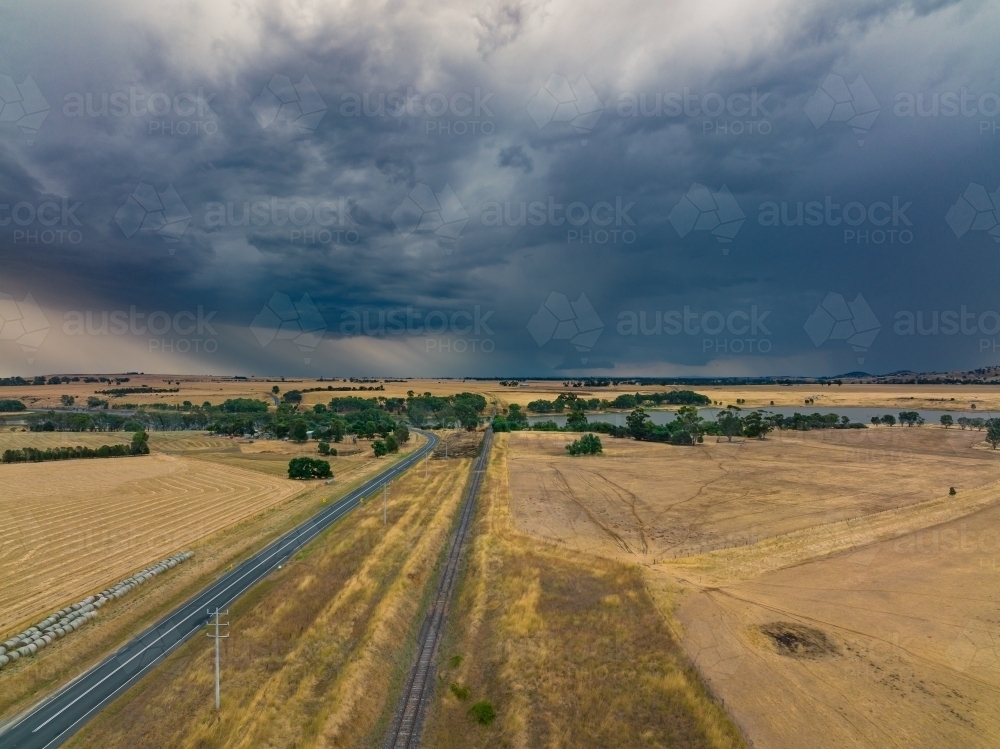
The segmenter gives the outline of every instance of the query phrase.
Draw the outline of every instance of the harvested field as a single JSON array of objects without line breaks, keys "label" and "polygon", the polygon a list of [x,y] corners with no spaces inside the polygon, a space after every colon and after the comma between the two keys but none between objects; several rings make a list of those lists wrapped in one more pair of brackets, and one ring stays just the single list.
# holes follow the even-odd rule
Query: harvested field
[{"label": "harvested field", "polygon": [[142,457],[67,461],[39,464],[0,465],[0,480],[6,488],[0,498],[0,514],[6,519],[0,530],[0,631],[15,630],[19,624],[86,593],[93,592],[150,562],[169,555],[226,526],[276,504],[303,490],[307,485],[215,464],[164,455]]},{"label": "harvested field", "polygon": [[511,504],[518,527],[564,547],[641,563],[648,588],[690,657],[756,747],[887,747],[996,746],[1000,732],[995,706],[1000,703],[1000,592],[1000,455],[982,444],[982,434],[926,427],[773,434],[765,441],[707,443],[690,449],[605,439],[607,456],[574,459],[558,454],[569,435],[511,434]]},{"label": "harvested field", "polygon": [[378,747],[407,671],[426,602],[427,591],[459,506],[471,460],[434,463],[428,471],[412,470],[393,483],[389,491],[388,528],[383,526],[380,496],[353,511],[232,608],[230,638],[222,644],[222,712],[217,714],[212,703],[213,653],[211,640],[196,637],[84,728],[67,746],[109,749],[232,747]]},{"label": "harvested field", "polygon": [[983,432],[899,427],[880,429],[772,433],[766,441],[715,442],[711,437],[698,447],[677,447],[602,437],[606,454],[592,458],[567,456],[564,448],[573,435],[544,433],[513,433],[511,439],[512,507],[518,527],[577,549],[641,562],[756,542],[768,537],[942,497],[952,485],[961,492],[1000,478],[1000,454],[982,446]]},{"label": "harvested field", "polygon": [[[498,434],[474,519],[468,562],[441,648],[436,692],[429,708],[422,745],[439,749],[471,749],[479,747],[572,747],[576,749],[620,747],[744,747],[744,743],[719,706],[708,697],[658,612],[637,567],[542,545],[513,526],[509,512],[508,446],[514,435]],[[493,725],[483,726],[469,716],[470,705],[482,701],[490,702],[498,715]]]},{"label": "harvested field", "polygon": [[127,444],[131,439],[133,433],[121,432],[22,432],[0,431],[0,453],[9,449],[20,449],[26,447],[33,447],[43,450],[47,448],[80,446],[96,448],[102,445]]},{"label": "harvested field", "polygon": [[[190,546],[196,555],[183,565],[141,587],[136,593],[102,608],[98,618],[71,637],[58,641],[34,657],[5,668],[0,674],[0,718],[6,717],[40,698],[115,648],[156,619],[166,610],[177,605],[208,584],[220,573],[285,531],[316,513],[328,503],[344,495],[398,458],[384,458],[377,462],[365,462],[352,477],[328,485],[323,482],[287,482],[303,489],[286,500],[266,507],[199,540]],[[418,435],[403,447],[402,454],[408,453],[423,441]],[[80,591],[74,590],[75,597],[60,601],[62,606],[78,599]]]}]

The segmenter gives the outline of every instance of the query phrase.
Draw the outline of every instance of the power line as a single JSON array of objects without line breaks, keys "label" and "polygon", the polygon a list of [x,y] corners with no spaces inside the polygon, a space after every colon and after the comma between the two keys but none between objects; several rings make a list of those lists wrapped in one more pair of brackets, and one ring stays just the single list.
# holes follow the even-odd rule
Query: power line
[{"label": "power line", "polygon": [[[220,639],[229,638],[228,634],[224,635],[220,634],[220,627],[229,627],[229,622],[220,622],[220,617],[229,615],[228,610],[220,612],[217,607],[213,613],[210,609],[208,613],[210,617],[214,617],[214,633],[210,631],[207,636],[215,640],[215,655],[214,659],[215,671],[215,707],[216,711],[220,711],[220,647],[219,643]],[[211,619],[207,625],[212,626]]]}]

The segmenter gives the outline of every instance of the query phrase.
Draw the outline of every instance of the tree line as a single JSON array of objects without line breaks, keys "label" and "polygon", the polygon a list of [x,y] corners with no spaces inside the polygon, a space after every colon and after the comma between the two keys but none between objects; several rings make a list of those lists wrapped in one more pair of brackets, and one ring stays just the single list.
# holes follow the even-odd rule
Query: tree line
[{"label": "tree line", "polygon": [[149,454],[148,435],[143,432],[134,434],[130,444],[103,445],[97,448],[92,448],[80,446],[68,447],[60,447],[41,449],[29,447],[5,450],[0,461],[4,463],[39,462],[78,459],[127,457]]}]

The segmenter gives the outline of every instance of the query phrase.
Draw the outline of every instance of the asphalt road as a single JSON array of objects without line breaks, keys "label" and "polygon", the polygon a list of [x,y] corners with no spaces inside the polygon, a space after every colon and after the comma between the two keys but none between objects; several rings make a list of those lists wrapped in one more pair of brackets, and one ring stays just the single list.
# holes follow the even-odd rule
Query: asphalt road
[{"label": "asphalt road", "polygon": [[0,746],[4,749],[52,749],[66,741],[96,713],[207,624],[209,609],[226,608],[333,523],[356,507],[361,499],[370,495],[412,466],[431,451],[439,440],[434,434],[421,432],[429,441],[414,453],[280,538],[223,576],[117,651],[14,721],[0,733]]}]

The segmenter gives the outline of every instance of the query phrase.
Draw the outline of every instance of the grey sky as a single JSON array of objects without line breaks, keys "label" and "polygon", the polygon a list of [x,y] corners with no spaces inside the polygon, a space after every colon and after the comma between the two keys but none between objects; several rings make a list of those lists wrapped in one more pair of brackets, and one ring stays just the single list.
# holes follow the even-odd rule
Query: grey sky
[{"label": "grey sky", "polygon": [[0,316],[0,374],[122,370],[307,375],[757,375],[972,368],[1000,364],[1000,302],[995,293],[1000,255],[1000,113],[995,2],[774,3],[399,3],[378,7],[363,3],[187,3],[152,9],[127,3],[38,3],[0,9]]}]

